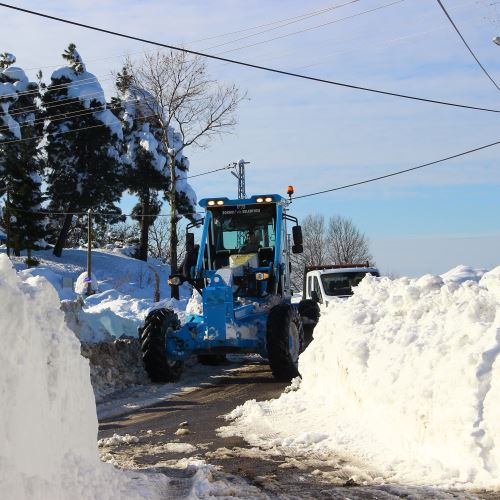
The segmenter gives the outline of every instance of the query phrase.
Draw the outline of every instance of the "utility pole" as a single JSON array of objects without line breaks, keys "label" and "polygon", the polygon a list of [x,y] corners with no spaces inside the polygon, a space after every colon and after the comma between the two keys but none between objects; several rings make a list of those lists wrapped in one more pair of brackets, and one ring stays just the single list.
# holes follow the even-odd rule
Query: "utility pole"
[{"label": "utility pole", "polygon": [[89,208],[87,213],[88,213],[88,232],[87,255],[87,296],[92,295],[92,275],[91,262],[92,240],[92,209]]},{"label": "utility pole", "polygon": [[10,259],[10,253],[11,225],[10,227],[11,223],[10,217],[11,219],[10,208],[10,207],[9,184],[7,182],[6,191],[6,203],[5,207],[6,215],[6,235],[7,239],[6,243],[7,255]]},{"label": "utility pole", "polygon": [[242,158],[237,164],[236,161],[233,165],[234,169],[238,172],[230,172],[238,181],[238,199],[246,199],[245,180],[245,166],[251,162],[245,162]]}]

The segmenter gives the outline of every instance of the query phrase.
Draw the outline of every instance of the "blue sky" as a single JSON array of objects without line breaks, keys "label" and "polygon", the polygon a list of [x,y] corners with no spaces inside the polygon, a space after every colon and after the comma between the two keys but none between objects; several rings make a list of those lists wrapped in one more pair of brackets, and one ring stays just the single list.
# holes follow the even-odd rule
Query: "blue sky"
[{"label": "blue sky", "polygon": [[[230,41],[271,27],[196,43],[192,41],[346,3],[348,0],[306,2],[293,0],[129,1],[108,0],[22,1],[13,4],[169,43],[217,53],[261,41],[266,43],[222,54],[229,57],[329,79],[432,98],[500,109],[500,94],[478,68],[434,0],[361,0],[315,17],[236,42]],[[217,62],[208,63],[213,77],[233,83],[248,91],[249,99],[241,105],[238,125],[232,134],[213,142],[207,150],[189,150],[192,174],[219,167],[243,158],[251,162],[247,177],[247,193],[282,192],[292,183],[299,195],[372,177],[424,163],[500,139],[497,114],[454,109],[371,94],[269,74]],[[459,263],[483,267],[498,265],[500,244],[500,172],[497,147],[440,165],[365,186],[297,201],[292,206],[299,218],[309,213],[338,214],[350,217],[371,239],[374,256],[383,271],[411,275],[440,273]],[[111,70],[119,69],[123,53],[139,56],[142,50],[152,50],[140,44],[3,10],[2,15],[2,49],[16,54],[20,67],[43,68],[46,76],[61,62],[60,54],[70,41],[75,42],[90,71],[99,76],[108,96],[112,95]],[[493,36],[500,34],[499,18],[489,0],[445,0],[446,7],[485,66],[500,82],[500,48],[491,42]],[[219,194],[231,196],[236,191],[235,180],[228,172],[193,179],[192,183],[200,198]],[[267,39],[308,28],[312,30],[272,41]],[[383,8],[359,15],[364,11],[379,7]],[[220,47],[209,48],[224,42],[232,42]]]}]

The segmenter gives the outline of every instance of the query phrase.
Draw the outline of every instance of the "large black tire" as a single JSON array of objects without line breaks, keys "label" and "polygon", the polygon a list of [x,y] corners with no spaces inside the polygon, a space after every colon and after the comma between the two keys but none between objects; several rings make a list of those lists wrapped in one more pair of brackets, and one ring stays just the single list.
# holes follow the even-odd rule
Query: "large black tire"
[{"label": "large black tire", "polygon": [[199,354],[201,355],[197,355],[197,358],[199,363],[205,365],[215,366],[225,364],[227,363],[227,360],[225,354]]},{"label": "large black tire", "polygon": [[312,341],[314,328],[315,328],[319,320],[321,314],[319,306],[317,302],[311,299],[306,299],[301,301],[298,305],[298,309],[299,313],[303,320],[303,324],[305,341],[306,346]]},{"label": "large black tire", "polygon": [[266,338],[269,363],[273,374],[276,379],[282,381],[290,381],[294,378],[300,375],[298,369],[298,358],[303,349],[304,343],[304,333],[301,318],[297,310],[289,304],[281,304],[273,307],[270,311],[267,322],[267,334]]},{"label": "large black tire", "polygon": [[179,329],[181,325],[176,314],[171,309],[157,309],[150,312],[145,321],[144,326],[139,328],[140,343],[144,365],[146,370],[149,375],[152,382],[174,382],[178,380],[182,373],[184,365],[183,361],[175,361],[167,359],[167,355],[165,342],[168,332]]}]

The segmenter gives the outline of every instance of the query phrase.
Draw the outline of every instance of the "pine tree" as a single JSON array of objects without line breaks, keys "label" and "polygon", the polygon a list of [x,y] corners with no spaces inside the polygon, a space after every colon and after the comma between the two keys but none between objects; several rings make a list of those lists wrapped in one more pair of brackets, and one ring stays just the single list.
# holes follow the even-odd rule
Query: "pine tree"
[{"label": "pine tree", "polygon": [[11,65],[15,63],[15,56],[3,52],[0,56],[0,81],[5,85],[10,85],[15,91],[11,96],[13,100],[9,103],[10,124],[8,137],[3,144],[3,166],[4,182],[8,191],[8,198],[4,212],[4,225],[9,227],[9,245],[13,248],[16,255],[20,255],[21,250],[27,249],[30,261],[32,251],[43,238],[45,231],[45,217],[42,211],[41,172],[41,163],[38,151],[38,137],[41,132],[40,110],[38,104],[40,96],[39,91],[39,84],[29,81],[22,69]]},{"label": "pine tree", "polygon": [[[45,129],[46,139],[47,192],[50,200],[49,209],[66,213],[83,212],[91,208],[96,211],[120,213],[115,203],[119,201],[123,190],[123,171],[121,161],[121,155],[123,135],[120,123],[107,107],[103,90],[96,77],[88,72],[74,44],[70,44],[62,56],[67,60],[67,65],[53,72],[50,83],[42,99],[48,124]],[[61,256],[74,216],[66,215],[62,221],[62,225],[54,249],[54,255]]]},{"label": "pine tree", "polygon": [[167,156],[163,148],[161,139],[162,135],[161,125],[155,116],[150,116],[149,107],[153,98],[142,89],[137,89],[132,83],[132,78],[126,65],[117,76],[116,85],[118,92],[118,97],[113,100],[113,106],[120,109],[119,115],[123,125],[126,169],[126,187],[133,194],[138,196],[139,202],[133,209],[134,219],[140,223],[140,240],[137,258],[146,261],[148,254],[148,246],[149,230],[161,208],[161,202],[158,197],[159,191],[168,189],[168,181]]}]

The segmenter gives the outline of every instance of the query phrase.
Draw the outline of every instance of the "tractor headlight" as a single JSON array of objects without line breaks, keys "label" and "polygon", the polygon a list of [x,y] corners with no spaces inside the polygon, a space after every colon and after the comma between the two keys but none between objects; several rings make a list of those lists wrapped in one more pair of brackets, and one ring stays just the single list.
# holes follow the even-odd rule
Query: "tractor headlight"
[{"label": "tractor headlight", "polygon": [[215,205],[215,201],[213,200],[209,200],[208,203],[209,206],[213,206]]},{"label": "tractor headlight", "polygon": [[219,200],[215,203],[220,206],[220,205],[224,205],[224,201],[223,200]]},{"label": "tractor headlight", "polygon": [[273,198],[271,197],[266,197],[265,200],[265,202],[272,202],[273,200]]},{"label": "tractor headlight", "polygon": [[256,199],[256,202],[261,203],[265,200],[261,197],[260,197]]},{"label": "tractor headlight", "polygon": [[256,279],[257,281],[261,281],[265,280],[269,278],[269,274],[264,272],[259,272],[257,273],[256,274]]}]

